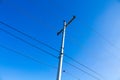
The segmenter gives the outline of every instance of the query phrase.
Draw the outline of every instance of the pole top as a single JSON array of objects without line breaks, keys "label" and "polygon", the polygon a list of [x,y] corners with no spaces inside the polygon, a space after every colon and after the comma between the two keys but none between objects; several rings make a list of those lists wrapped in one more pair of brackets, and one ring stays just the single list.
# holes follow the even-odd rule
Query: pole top
[{"label": "pole top", "polygon": [[[66,28],[76,17],[77,16],[73,16],[71,20],[66,24]],[[58,35],[64,30],[62,29],[56,34]],[[66,22],[65,19],[64,22]]]}]

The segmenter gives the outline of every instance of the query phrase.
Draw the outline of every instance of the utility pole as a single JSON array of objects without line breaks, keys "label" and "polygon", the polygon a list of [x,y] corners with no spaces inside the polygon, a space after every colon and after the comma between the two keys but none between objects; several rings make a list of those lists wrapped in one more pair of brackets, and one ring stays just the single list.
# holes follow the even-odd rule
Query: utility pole
[{"label": "utility pole", "polygon": [[57,34],[58,36],[61,32],[62,34],[62,40],[60,54],[59,58],[58,71],[57,76],[57,80],[61,80],[62,72],[62,67],[64,54],[64,48],[65,38],[65,34],[67,26],[77,17],[73,16],[73,17],[67,24],[65,20],[64,19],[64,24],[63,29],[60,30]]}]

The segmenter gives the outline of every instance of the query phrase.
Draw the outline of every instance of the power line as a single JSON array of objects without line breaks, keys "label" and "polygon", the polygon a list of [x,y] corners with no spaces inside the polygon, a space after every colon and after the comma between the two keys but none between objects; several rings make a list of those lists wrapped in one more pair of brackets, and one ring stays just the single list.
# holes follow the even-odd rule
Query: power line
[{"label": "power line", "polygon": [[[79,20],[81,24],[81,21],[83,25],[88,28],[94,32],[101,38],[104,40],[111,46],[117,50],[120,50],[120,47],[118,47],[108,39],[99,32],[93,28],[88,26],[89,25],[85,25],[87,24],[83,22],[84,21]],[[118,59],[118,56],[116,56],[117,57]],[[58,6],[57,4],[56,6]],[[62,7],[62,9],[63,9],[63,8]],[[120,59],[120,58],[119,58],[119,59]]]},{"label": "power line", "polygon": [[[58,57],[54,55],[49,52],[42,49],[30,43],[25,40],[24,40],[21,38],[16,36],[5,30],[1,28],[0,29],[0,30],[6,33],[15,38],[20,40],[25,43],[33,47],[38,49],[43,52],[52,56],[58,59]],[[99,79],[93,75],[85,71],[74,65],[70,63],[64,61],[65,63],[81,71],[94,78],[94,79],[101,80]]]},{"label": "power line", "polygon": [[101,78],[102,76],[102,75],[95,71],[85,65],[80,63],[80,62],[69,56],[65,54],[65,56],[75,62],[89,70],[94,73],[100,76]]},{"label": "power line", "polygon": [[58,52],[60,51],[56,49],[41,41],[37,39],[36,38],[29,35],[13,27],[1,21],[0,22],[0,23],[13,30],[17,32],[22,34],[22,35],[26,36],[31,39],[39,43],[44,45],[45,46],[46,46],[51,49]]},{"label": "power line", "polygon": [[[95,71],[83,64],[82,64],[76,60],[71,57],[67,56],[65,57],[67,57],[73,61],[79,64],[84,67],[93,72],[101,77],[104,77],[102,75]],[[102,38],[106,41],[113,47],[114,47],[119,50],[120,48],[117,47],[106,38],[98,32],[96,30],[94,31],[94,28],[93,30],[95,33],[96,33]],[[60,51],[59,50],[52,48],[56,51]]]},{"label": "power line", "polygon": [[[94,32],[100,37],[104,40],[111,46],[114,48],[117,48],[115,49],[120,50],[120,47],[118,47],[109,40],[104,36],[96,30],[94,28],[90,27],[85,23],[83,21],[79,20],[81,24],[81,21],[83,25],[88,28]],[[57,4],[56,6],[58,6]],[[63,7],[62,9],[64,9]]]},{"label": "power line", "polygon": [[[4,46],[0,44],[0,47],[6,49],[15,53],[29,59],[33,60],[33,61],[38,63],[41,64],[47,65],[49,67],[56,69],[57,67],[44,63],[32,57],[33,56],[26,55],[17,51]],[[90,75],[91,76],[91,75],[88,73],[80,69],[80,68],[73,65],[67,62],[64,62],[76,68],[77,69],[81,70],[81,71],[86,73]],[[63,72],[64,72],[70,75],[75,78],[76,77],[72,74],[63,70]],[[97,80],[99,80],[101,79],[97,79],[94,75],[93,77],[92,75],[92,77],[96,78]],[[81,79],[76,78],[79,80]]]},{"label": "power line", "polygon": [[[82,23],[82,25],[88,28],[98,35],[99,37],[105,41],[112,47],[119,51],[120,51],[120,48],[118,47],[110,41],[104,36],[101,34],[99,33],[101,32],[99,32],[93,28],[89,26],[89,25],[84,23],[83,21],[79,20],[80,23]],[[118,59],[118,56],[116,56],[117,57]],[[120,58],[119,58],[119,59],[120,59]]]},{"label": "power line", "polygon": [[[39,43],[44,45],[45,46],[46,46],[51,49],[57,52],[59,52],[59,50],[58,50],[43,42],[37,39],[36,38],[29,35],[11,26],[1,21],[0,22],[0,23],[13,30],[20,33],[25,36],[26,36],[31,39],[34,40]],[[70,59],[80,65],[84,67],[90,71],[101,77],[102,77],[99,73],[95,71],[83,64],[69,56],[65,54],[65,58],[66,57]],[[36,48],[35,45],[32,44],[27,42],[27,44],[31,45]],[[12,36],[16,38],[16,36],[18,40],[19,39],[16,35],[15,37],[12,33]],[[26,41],[22,39],[22,41],[26,43]],[[10,35],[8,31],[4,31],[7,32],[10,36],[11,32]],[[53,53],[52,56],[54,56]],[[37,48],[39,49],[38,46]],[[48,51],[47,53],[49,53]],[[21,40],[21,39],[20,38],[20,40]],[[51,54],[51,53],[50,52],[50,54]],[[55,55],[55,57],[56,57],[56,56]]]},{"label": "power line", "polygon": [[[41,41],[33,37],[30,36],[31,36],[25,33],[23,33],[20,31],[20,33],[26,35],[28,37],[40,43],[40,44],[46,45],[47,47],[49,47],[50,49],[53,49],[55,51],[59,52],[60,51],[50,46],[49,45],[42,42]],[[101,77],[103,77],[97,72],[86,66],[87,65],[81,64],[80,62],[78,63],[78,61],[74,59],[74,60],[70,58],[69,56],[65,56],[74,61],[73,61],[93,72]],[[19,9],[21,12],[24,12],[23,14],[27,15],[29,17],[33,19],[37,20],[37,23],[39,21],[37,18],[31,15],[32,15],[25,11],[25,10],[18,8],[18,6],[14,4],[14,6],[17,6],[16,9],[18,10]],[[109,42],[112,45],[114,46],[114,44],[111,43],[111,42]],[[13,29],[15,29],[14,27]],[[3,23],[4,24],[4,23]],[[6,25],[6,24],[5,24]],[[16,30],[17,31],[17,30]],[[18,32],[19,32],[19,31]],[[119,48],[120,49],[120,48]],[[79,63],[80,63],[80,64]]]},{"label": "power line", "polygon": [[18,39],[23,42],[39,50],[55,58],[59,58],[58,57],[47,51],[43,49],[42,49],[39,47],[33,44],[32,44],[29,42],[21,38],[16,36],[9,32],[1,28],[0,29],[0,30],[15,38]]},{"label": "power line", "polygon": [[0,44],[0,47],[10,51],[15,53],[28,59],[30,59],[35,62],[41,64],[43,64],[49,67],[56,69],[57,67],[50,65],[41,61],[40,61],[29,55],[24,54],[17,51],[9,48]]},{"label": "power line", "polygon": [[80,65],[81,65],[81,64],[80,63]]},{"label": "power line", "polygon": [[[46,67],[50,67],[56,69],[57,69],[57,67],[47,64],[41,61],[36,59],[33,57],[29,55],[27,55],[12,49],[7,47],[0,44],[0,47],[12,52],[14,52],[14,53],[24,57],[33,61],[39,64],[42,64],[48,66]],[[74,78],[76,78],[78,80],[80,80],[75,77],[76,76],[72,74],[72,76],[71,73],[67,71],[67,73],[64,69],[63,72],[71,76]],[[64,72],[64,71],[65,71],[66,72]]]},{"label": "power line", "polygon": [[108,43],[108,44],[117,49],[120,50],[120,48],[115,46],[113,43],[106,38],[104,37],[106,36],[104,36],[98,32],[98,31],[91,27],[90,27],[82,21],[80,19],[79,22],[83,24],[83,26],[87,27],[88,28],[94,32],[98,35],[100,36],[98,37],[100,37]]},{"label": "power line", "polygon": [[86,71],[85,71],[78,67],[66,61],[64,61],[65,63],[77,69],[78,70],[79,70],[85,73],[93,78],[97,80],[101,80],[101,79],[91,74]]}]

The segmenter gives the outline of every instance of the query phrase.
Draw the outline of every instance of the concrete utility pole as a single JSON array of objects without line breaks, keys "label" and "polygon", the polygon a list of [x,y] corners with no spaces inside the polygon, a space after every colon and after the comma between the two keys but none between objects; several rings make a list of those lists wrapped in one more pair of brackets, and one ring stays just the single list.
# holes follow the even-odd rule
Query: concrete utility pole
[{"label": "concrete utility pole", "polygon": [[57,34],[58,36],[61,32],[62,34],[62,41],[60,54],[59,58],[58,71],[57,76],[57,80],[61,80],[62,72],[62,66],[63,62],[64,50],[65,36],[66,27],[77,17],[73,16],[73,17],[67,24],[66,21],[64,21],[64,25],[63,29],[60,30]]}]

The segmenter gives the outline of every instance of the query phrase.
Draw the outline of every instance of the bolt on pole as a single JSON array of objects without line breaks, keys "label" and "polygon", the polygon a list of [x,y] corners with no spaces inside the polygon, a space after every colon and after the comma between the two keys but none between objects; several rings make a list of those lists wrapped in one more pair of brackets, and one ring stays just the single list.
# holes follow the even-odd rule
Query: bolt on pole
[{"label": "bolt on pole", "polygon": [[61,80],[62,74],[62,66],[63,62],[64,50],[65,36],[66,28],[75,18],[75,16],[73,16],[73,17],[67,24],[65,20],[64,19],[64,24],[63,29],[62,29],[56,34],[59,35],[62,31],[62,38],[61,49],[59,58],[58,71],[57,76],[57,80]]}]

